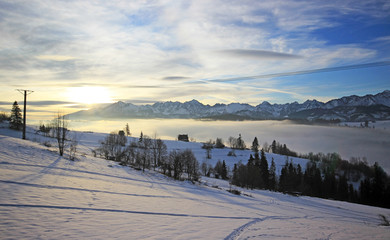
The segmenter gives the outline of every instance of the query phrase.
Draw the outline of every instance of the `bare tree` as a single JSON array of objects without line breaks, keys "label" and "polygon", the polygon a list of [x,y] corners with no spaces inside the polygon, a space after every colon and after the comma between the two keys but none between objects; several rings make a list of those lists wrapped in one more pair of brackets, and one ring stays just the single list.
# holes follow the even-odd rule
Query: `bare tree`
[{"label": "bare tree", "polygon": [[180,156],[183,162],[183,168],[187,174],[189,180],[193,181],[197,181],[199,178],[199,164],[195,156],[191,150],[189,149],[187,149],[180,153],[181,156]]},{"label": "bare tree", "polygon": [[55,138],[57,139],[59,151],[60,156],[63,156],[66,140],[68,133],[68,123],[66,119],[65,120],[65,115],[58,113],[56,118],[53,121],[54,130]]},{"label": "bare tree", "polygon": [[[199,178],[199,164],[194,154],[189,148],[183,151],[179,150],[173,150],[169,153],[169,157],[163,165],[164,174],[167,171],[167,175],[176,179],[181,179],[182,173],[186,173],[189,180],[193,181],[197,181]],[[171,174],[173,170],[173,175]]]},{"label": "bare tree", "polygon": [[228,138],[228,140],[229,144],[232,149],[235,149],[237,145],[237,139],[231,136]]},{"label": "bare tree", "polygon": [[151,155],[152,139],[147,136],[143,136],[142,140],[143,141],[139,142],[139,147],[142,148],[140,158],[141,156],[142,169],[144,172],[145,168],[149,168],[151,161]]},{"label": "bare tree", "polygon": [[236,156],[235,151],[235,150],[237,146],[237,139],[231,136],[228,139],[229,144],[231,149],[228,154],[228,156]]},{"label": "bare tree", "polygon": [[214,142],[212,140],[208,140],[210,141],[203,143],[202,148],[206,150],[206,157],[207,159],[211,159],[211,152],[214,147]]},{"label": "bare tree", "polygon": [[164,159],[167,158],[167,153],[168,155],[166,144],[160,139],[156,139],[156,136],[152,141],[152,151],[153,163],[154,171],[157,166],[161,166],[162,163],[165,162]]},{"label": "bare tree", "polygon": [[101,146],[97,149],[98,152],[105,157],[105,159],[109,160],[113,160],[122,162],[122,161],[126,154],[125,153],[126,149],[125,148],[126,138],[124,135],[122,136],[114,132],[111,132],[104,140],[100,142]]},{"label": "bare tree", "polygon": [[203,174],[203,175],[209,177],[213,169],[212,165],[207,162],[208,161],[203,161],[201,165],[201,170]]},{"label": "bare tree", "polygon": [[130,144],[126,147],[125,154],[127,164],[134,166],[136,163],[137,152],[138,146],[137,142],[133,141],[134,142],[130,142]]}]

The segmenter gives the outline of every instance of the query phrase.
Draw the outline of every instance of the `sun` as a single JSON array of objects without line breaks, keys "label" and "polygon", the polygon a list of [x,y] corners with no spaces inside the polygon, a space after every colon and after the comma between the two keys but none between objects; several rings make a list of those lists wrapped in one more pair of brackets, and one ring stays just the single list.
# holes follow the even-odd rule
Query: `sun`
[{"label": "sun", "polygon": [[67,92],[67,96],[70,101],[75,102],[87,104],[108,103],[112,102],[112,98],[110,97],[110,93],[108,89],[103,87],[93,87],[86,86],[82,87],[74,87],[68,88]]}]

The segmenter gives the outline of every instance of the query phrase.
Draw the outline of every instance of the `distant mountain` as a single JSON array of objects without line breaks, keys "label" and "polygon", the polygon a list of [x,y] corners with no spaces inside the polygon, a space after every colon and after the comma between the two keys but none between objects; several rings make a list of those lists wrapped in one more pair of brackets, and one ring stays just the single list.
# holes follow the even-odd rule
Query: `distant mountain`
[{"label": "distant mountain", "polygon": [[284,104],[271,104],[266,101],[256,106],[238,103],[225,104],[205,105],[195,100],[184,102],[158,102],[151,105],[136,105],[120,101],[115,103],[74,113],[67,115],[72,119],[99,118],[169,118],[192,119],[199,119],[204,118],[220,120],[271,120],[288,119],[314,121],[355,121],[390,120],[390,91],[387,90],[375,95],[358,96],[354,95],[332,100],[325,103],[314,100],[308,100],[303,103],[296,102]]}]

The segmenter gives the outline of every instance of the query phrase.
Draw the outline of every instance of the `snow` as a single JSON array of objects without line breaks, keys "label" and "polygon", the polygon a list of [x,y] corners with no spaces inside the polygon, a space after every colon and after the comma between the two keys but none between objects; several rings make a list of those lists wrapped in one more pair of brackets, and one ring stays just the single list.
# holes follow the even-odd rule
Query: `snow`
[{"label": "snow", "polygon": [[[0,128],[0,239],[7,239],[243,239],[390,239],[390,227],[381,226],[380,213],[390,219],[390,210],[386,209],[343,202],[306,197],[297,197],[268,191],[250,190],[232,187],[244,193],[239,196],[225,191],[231,187],[226,181],[203,177],[201,183],[194,184],[184,181],[176,181],[153,171],[143,172],[119,165],[114,162],[92,157],[90,152],[105,135],[96,133],[79,133],[80,144],[76,162],[58,155],[54,147],[49,148],[37,143],[49,140],[43,137],[33,135],[30,130],[26,137],[37,142],[19,139],[19,133],[5,128]],[[165,141],[170,149],[190,148],[199,149],[199,143],[190,143]],[[222,156],[226,150],[213,150],[213,161]],[[237,158],[247,159],[247,153],[237,151]],[[196,155],[205,155],[204,149],[200,149]],[[275,155],[270,155],[284,162],[282,158]]]}]

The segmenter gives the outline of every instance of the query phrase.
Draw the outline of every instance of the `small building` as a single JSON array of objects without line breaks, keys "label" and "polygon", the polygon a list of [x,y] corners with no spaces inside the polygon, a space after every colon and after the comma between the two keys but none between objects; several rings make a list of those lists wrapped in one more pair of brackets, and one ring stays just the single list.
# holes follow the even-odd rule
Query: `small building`
[{"label": "small building", "polygon": [[188,134],[179,134],[178,137],[179,142],[180,141],[189,142]]}]

